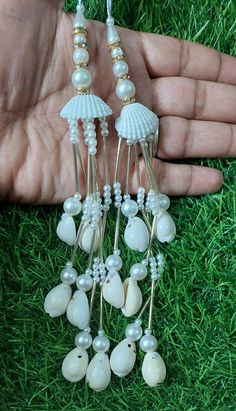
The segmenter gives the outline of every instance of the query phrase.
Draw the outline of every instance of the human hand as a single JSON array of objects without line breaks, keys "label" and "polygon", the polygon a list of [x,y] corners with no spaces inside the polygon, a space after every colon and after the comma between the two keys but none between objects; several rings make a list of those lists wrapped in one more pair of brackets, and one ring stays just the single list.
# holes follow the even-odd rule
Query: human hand
[{"label": "human hand", "polygon": [[[62,9],[64,2],[57,0],[20,0],[0,0],[0,36],[5,39],[0,45],[1,64],[0,69],[0,190],[2,199],[28,203],[58,203],[73,194],[74,186],[71,145],[68,138],[66,122],[59,117],[59,112],[64,105],[73,95],[71,83],[71,74],[73,70],[72,53],[72,15],[65,14]],[[137,93],[137,100],[153,109],[160,117],[160,138],[158,152],[158,159],[154,159],[154,170],[161,191],[171,195],[193,195],[217,191],[222,186],[222,174],[216,170],[197,166],[174,164],[174,160],[191,158],[232,157],[236,156],[236,59],[200,45],[194,44],[163,36],[139,33],[123,29],[119,29],[130,68],[130,74],[136,85]],[[106,41],[106,29],[104,24],[97,22],[88,22],[88,41],[90,57],[90,66],[93,78],[92,88],[94,93],[103,98],[112,107],[114,114],[113,123],[121,108],[121,104],[115,94],[115,81],[113,77],[111,60]],[[113,172],[117,136],[112,131],[108,141],[110,176]],[[80,191],[84,193],[85,189],[81,172]],[[99,151],[98,164],[102,164],[101,155]],[[140,167],[145,166],[140,158]],[[82,149],[83,157],[86,150]]]}]

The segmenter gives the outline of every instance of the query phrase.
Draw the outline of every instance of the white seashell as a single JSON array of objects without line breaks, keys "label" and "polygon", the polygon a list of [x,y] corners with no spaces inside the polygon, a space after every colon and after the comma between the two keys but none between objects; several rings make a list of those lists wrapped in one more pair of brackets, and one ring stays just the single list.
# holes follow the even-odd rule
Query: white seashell
[{"label": "white seashell", "polygon": [[120,117],[116,120],[115,127],[117,131],[118,135],[126,139],[134,140],[138,140],[146,137],[151,134],[155,133],[158,128],[159,120],[157,116],[153,112],[143,105],[139,103],[132,103],[124,106],[121,112]]},{"label": "white seashell", "polygon": [[102,288],[103,296],[104,299],[110,304],[116,308],[120,308],[123,307],[125,299],[124,298],[124,291],[122,282],[120,276],[118,272],[113,270],[109,272],[108,273],[108,274]]},{"label": "white seashell", "polygon": [[57,317],[64,314],[66,310],[71,298],[72,292],[71,286],[61,283],[52,289],[47,295],[45,299],[44,305],[44,309],[46,313],[47,313],[52,317]]},{"label": "white seashell", "polygon": [[137,217],[133,217],[128,220],[128,223],[125,230],[124,237],[126,243],[128,247],[135,251],[143,252],[148,248],[149,240],[149,233],[145,223],[144,222],[141,218]]},{"label": "white seashell", "polygon": [[124,377],[128,375],[132,370],[134,366],[136,359],[136,347],[134,342],[129,340],[130,339],[126,338],[120,342],[113,350],[111,354],[110,361],[110,365],[112,370],[114,374],[120,377]]},{"label": "white seashell", "polygon": [[123,307],[121,309],[124,316],[129,317],[135,315],[140,308],[142,304],[142,294],[136,280],[131,277],[128,277],[123,283],[125,298],[125,303]]},{"label": "white seashell", "polygon": [[[90,253],[90,251],[92,243],[92,239],[94,234],[94,230],[90,227],[89,223],[85,223],[82,231],[81,238],[79,244],[80,248],[84,251],[88,253]],[[94,241],[93,252],[97,251],[99,247],[100,241],[100,230],[96,230],[95,239]]]},{"label": "white seashell", "polygon": [[164,211],[159,213],[159,217],[157,221],[156,228],[156,236],[158,240],[162,243],[166,242],[170,242],[175,239],[176,233],[176,227],[174,222],[172,218],[168,212]]},{"label": "white seashell", "polygon": [[89,94],[91,95],[78,95],[73,97],[65,106],[62,110],[60,114],[61,118],[74,119],[86,119],[95,118],[106,117],[112,114],[112,110],[102,99],[95,95]]},{"label": "white seashell", "polygon": [[75,223],[73,217],[67,214],[62,214],[62,218],[57,227],[56,231],[59,238],[66,243],[71,246],[75,245],[76,239],[76,230]]},{"label": "white seashell", "polygon": [[67,308],[67,317],[68,319],[71,324],[76,326],[81,329],[85,329],[87,326],[89,322],[89,305],[87,296],[85,292],[80,290],[79,290],[74,293],[74,294]]},{"label": "white seashell", "polygon": [[149,386],[154,387],[161,383],[165,380],[166,374],[166,367],[164,362],[161,356],[156,352],[148,352],[145,356],[143,361],[142,368],[142,373],[144,380]]},{"label": "white seashell", "polygon": [[90,388],[98,392],[102,391],[107,388],[110,382],[111,378],[111,372],[109,359],[107,354],[103,353],[97,353],[93,358],[89,364],[86,375],[86,380],[88,383]]},{"label": "white seashell", "polygon": [[62,364],[62,373],[65,379],[71,382],[77,382],[84,378],[85,377],[88,366],[88,356],[87,351],[84,350],[78,347],[68,353],[64,360]]}]

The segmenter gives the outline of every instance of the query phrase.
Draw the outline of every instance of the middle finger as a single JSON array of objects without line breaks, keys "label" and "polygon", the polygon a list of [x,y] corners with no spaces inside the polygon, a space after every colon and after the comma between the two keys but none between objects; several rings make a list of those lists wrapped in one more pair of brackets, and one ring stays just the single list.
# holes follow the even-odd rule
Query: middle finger
[{"label": "middle finger", "polygon": [[176,77],[162,78],[152,80],[153,92],[153,108],[156,113],[161,116],[176,116],[191,119],[214,121],[230,123],[235,123],[236,117],[236,86],[219,83]]}]

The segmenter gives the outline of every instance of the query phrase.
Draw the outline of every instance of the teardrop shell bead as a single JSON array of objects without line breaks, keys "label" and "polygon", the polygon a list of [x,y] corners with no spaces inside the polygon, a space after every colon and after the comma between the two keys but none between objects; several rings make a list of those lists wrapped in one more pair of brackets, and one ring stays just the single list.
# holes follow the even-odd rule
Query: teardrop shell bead
[{"label": "teardrop shell bead", "polygon": [[84,378],[85,377],[88,365],[88,356],[87,351],[84,350],[78,347],[68,353],[63,362],[62,367],[62,373],[65,379],[71,382],[77,382]]},{"label": "teardrop shell bead", "polygon": [[155,352],[149,352],[145,355],[142,366],[142,373],[144,380],[149,386],[154,387],[163,382],[164,382],[166,375],[166,367],[164,362],[160,354],[154,351]]},{"label": "teardrop shell bead", "polygon": [[122,282],[119,274],[117,271],[111,270],[113,271],[108,272],[108,274],[102,288],[103,296],[103,297],[108,303],[116,308],[120,308],[123,307],[125,299],[124,298],[124,291]]},{"label": "teardrop shell bead", "polygon": [[157,221],[156,230],[156,236],[158,240],[162,243],[166,242],[170,242],[175,239],[176,233],[176,227],[174,222],[171,216],[168,212],[164,211],[162,212],[161,212]]},{"label": "teardrop shell bead", "polygon": [[76,241],[76,230],[75,223],[73,217],[67,214],[62,214],[62,218],[57,227],[57,234],[60,239],[70,246],[74,245]]},{"label": "teardrop shell bead", "polygon": [[121,310],[124,315],[124,316],[128,317],[132,316],[136,314],[140,308],[142,304],[142,294],[136,280],[135,281],[132,277],[128,277],[123,283],[125,297],[125,301],[124,305]]},{"label": "teardrop shell bead", "polygon": [[[81,249],[89,254],[91,249],[92,242],[94,230],[92,229],[88,223],[85,223],[84,227],[83,228],[81,238],[79,244],[79,245]],[[93,246],[93,250],[94,252],[98,250],[100,241],[100,230],[96,230],[95,238]]]},{"label": "teardrop shell bead", "polygon": [[46,313],[47,313],[52,317],[57,317],[64,314],[70,301],[72,293],[72,290],[70,286],[62,283],[52,289],[47,295],[45,299],[44,305],[44,309]]},{"label": "teardrop shell bead", "polygon": [[85,292],[80,290],[79,290],[74,293],[74,294],[67,308],[67,317],[69,321],[71,324],[76,326],[81,329],[85,329],[88,325],[89,321],[89,305],[87,296]]},{"label": "teardrop shell bead", "polygon": [[141,218],[137,217],[133,217],[128,220],[128,223],[125,230],[124,237],[126,243],[128,247],[135,251],[143,252],[148,248],[149,240],[149,233],[145,223],[144,222]]},{"label": "teardrop shell bead", "polygon": [[86,380],[88,383],[90,388],[98,392],[105,390],[109,384],[111,379],[111,372],[109,359],[107,354],[103,353],[97,353],[93,358],[89,364],[86,375]]},{"label": "teardrop shell bead", "polygon": [[136,358],[136,350],[135,343],[127,338],[126,338],[120,342],[113,350],[111,354],[110,361],[110,365],[112,370],[114,374],[120,377],[124,377],[128,375],[132,370],[135,364]]}]

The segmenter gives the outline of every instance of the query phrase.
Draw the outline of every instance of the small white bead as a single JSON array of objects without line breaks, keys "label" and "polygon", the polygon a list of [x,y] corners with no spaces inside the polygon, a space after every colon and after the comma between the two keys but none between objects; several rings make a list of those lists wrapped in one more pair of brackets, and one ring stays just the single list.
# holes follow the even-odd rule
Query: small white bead
[{"label": "small white bead", "polygon": [[125,332],[126,337],[132,341],[137,341],[141,338],[143,333],[142,329],[140,325],[136,323],[131,323],[133,324],[130,324],[126,327]]},{"label": "small white bead", "polygon": [[61,272],[60,277],[61,281],[65,284],[67,285],[71,285],[75,283],[77,278],[77,274],[76,270],[71,267],[68,267],[68,266]]},{"label": "small white bead", "polygon": [[147,269],[145,265],[141,263],[135,263],[130,269],[130,276],[136,280],[137,281],[139,281],[145,278],[147,274]]},{"label": "small white bead", "polygon": [[118,255],[113,255],[115,254],[108,256],[105,262],[105,265],[108,271],[115,270],[115,271],[119,271],[122,267],[123,263],[121,257]]},{"label": "small white bead", "polygon": [[81,68],[82,69],[77,69],[73,72],[72,79],[72,83],[75,88],[80,88],[89,87],[91,84],[91,75],[89,71],[87,69]]},{"label": "small white bead", "polygon": [[116,62],[113,66],[113,72],[116,77],[121,77],[119,76],[126,75],[128,73],[129,67],[128,69],[128,65],[124,60],[120,60],[122,61]]},{"label": "small white bead", "polygon": [[135,200],[128,199],[123,202],[121,209],[122,214],[127,217],[130,218],[134,217],[138,212],[138,205]]},{"label": "small white bead", "polygon": [[84,48],[76,48],[73,54],[73,59],[75,64],[86,63],[88,63],[89,59],[89,55],[87,50]]},{"label": "small white bead", "polygon": [[161,209],[166,210],[170,207],[170,201],[169,197],[164,194],[162,194],[158,199],[158,204]]},{"label": "small white bead", "polygon": [[117,96],[122,100],[126,100],[132,97],[134,97],[136,89],[134,83],[131,81],[126,79],[124,80],[123,80],[117,84],[116,91]]},{"label": "small white bead", "polygon": [[100,334],[102,335],[97,336],[93,341],[93,349],[97,352],[104,352],[104,353],[108,351],[110,346],[110,342],[108,338],[104,335]]},{"label": "small white bead", "polygon": [[66,199],[63,205],[64,212],[72,216],[78,215],[80,212],[82,208],[82,205],[80,201],[73,197]]},{"label": "small white bead", "polygon": [[74,37],[74,43],[75,45],[80,44],[84,44],[86,41],[86,37],[82,34],[76,34]]},{"label": "small white bead", "polygon": [[91,334],[85,331],[78,333],[75,338],[75,344],[76,346],[86,350],[91,347],[92,343],[92,338]]},{"label": "small white bead", "polygon": [[117,58],[115,57],[123,56],[123,50],[119,47],[115,47],[117,48],[112,49],[111,54],[112,58]]},{"label": "small white bead", "polygon": [[140,343],[140,348],[145,352],[151,352],[156,350],[157,346],[157,341],[155,337],[151,335],[145,335],[141,338]]},{"label": "small white bead", "polygon": [[92,287],[92,279],[90,275],[82,274],[77,278],[76,285],[78,289],[85,292],[89,291]]}]

